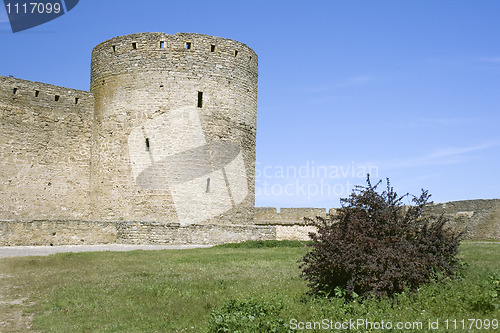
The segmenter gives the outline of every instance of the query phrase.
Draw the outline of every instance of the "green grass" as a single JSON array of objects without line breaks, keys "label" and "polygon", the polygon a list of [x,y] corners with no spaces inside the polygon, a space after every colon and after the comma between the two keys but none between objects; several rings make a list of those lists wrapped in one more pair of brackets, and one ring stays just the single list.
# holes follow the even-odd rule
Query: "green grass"
[{"label": "green grass", "polygon": [[[210,327],[233,327],[246,322],[241,332],[254,332],[263,331],[286,332],[291,319],[310,322],[324,320],[341,321],[361,319],[380,322],[422,322],[427,329],[428,321],[440,320],[440,332],[445,332],[443,320],[447,319],[500,318],[500,296],[494,296],[496,279],[500,277],[500,244],[461,244],[461,255],[466,263],[460,278],[443,283],[435,283],[425,286],[416,295],[400,294],[394,303],[386,300],[345,303],[339,298],[331,299],[308,297],[305,283],[299,276],[298,261],[307,250],[300,242],[284,243],[277,242],[265,244],[248,243],[236,246],[221,246],[208,249],[61,254],[43,257],[9,258],[0,260],[1,273],[7,276],[0,281],[8,287],[7,298],[26,298],[30,303],[25,312],[34,316],[33,328],[41,332],[205,332]],[[437,331],[424,329],[419,332]]]}]

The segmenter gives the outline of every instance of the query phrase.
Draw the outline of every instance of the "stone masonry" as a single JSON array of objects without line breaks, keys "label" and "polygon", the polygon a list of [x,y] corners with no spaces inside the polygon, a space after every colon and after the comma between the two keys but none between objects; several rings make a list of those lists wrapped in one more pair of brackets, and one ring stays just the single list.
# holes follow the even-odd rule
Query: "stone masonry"
[{"label": "stone masonry", "polygon": [[[192,239],[207,237],[206,242],[269,238],[267,228],[254,225],[255,156],[258,58],[254,51],[244,44],[223,38],[191,33],[166,34],[162,33],[140,33],[111,39],[96,46],[92,52],[90,92],[82,91],[8,77],[0,77],[0,221],[0,244],[83,243],[108,242],[131,239],[135,242],[183,242],[182,233],[193,231]],[[104,231],[99,237],[85,237],[100,228]],[[247,230],[236,237],[234,230],[248,226]],[[44,236],[32,237],[39,229]],[[21,236],[23,229],[29,235]]]}]

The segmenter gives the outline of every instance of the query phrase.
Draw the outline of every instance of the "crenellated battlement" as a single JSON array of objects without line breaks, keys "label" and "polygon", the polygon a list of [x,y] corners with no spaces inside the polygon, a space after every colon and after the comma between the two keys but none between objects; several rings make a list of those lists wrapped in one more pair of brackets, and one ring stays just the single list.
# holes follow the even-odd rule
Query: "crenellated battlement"
[{"label": "crenellated battlement", "polygon": [[10,104],[18,106],[46,107],[51,110],[60,108],[64,108],[67,111],[88,112],[93,110],[94,98],[92,93],[85,91],[57,86],[44,83],[25,80],[12,77],[8,77],[0,76],[0,100],[5,104]]},{"label": "crenellated battlement", "polygon": [[258,72],[258,56],[251,48],[244,44],[233,40],[218,37],[192,33],[178,33],[173,35],[162,33],[137,33],[113,38],[96,46],[92,53],[91,80],[91,87],[102,84],[106,77],[113,75],[155,70],[156,74],[178,72],[182,72],[184,77],[195,79],[200,79],[199,72],[204,71],[223,77],[232,77],[236,79],[250,79],[253,83],[248,83],[249,89],[252,84],[256,83]]}]

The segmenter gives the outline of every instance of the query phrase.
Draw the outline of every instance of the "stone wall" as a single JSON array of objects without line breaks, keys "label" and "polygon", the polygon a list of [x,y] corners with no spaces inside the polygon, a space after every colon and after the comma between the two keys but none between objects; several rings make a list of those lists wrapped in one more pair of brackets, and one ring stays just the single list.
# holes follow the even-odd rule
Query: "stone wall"
[{"label": "stone wall", "polygon": [[[335,209],[330,209],[328,215],[325,209],[317,208],[281,208],[279,214],[276,208],[264,207],[255,208],[255,225],[188,224],[184,225],[179,223],[140,221],[122,221],[52,220],[14,221],[0,221],[0,246],[25,245],[63,245],[120,243],[129,244],[215,244],[248,240],[267,240],[271,239],[284,240],[309,240],[308,234],[315,231],[315,227],[305,222],[302,217],[328,216],[335,213]],[[450,226],[459,230],[465,230],[465,239],[472,240],[492,239],[500,241],[500,200],[477,200],[450,202],[430,206],[426,214],[439,215],[443,213],[450,219]]]},{"label": "stone wall", "polygon": [[75,219],[86,218],[89,212],[89,195],[91,124],[94,100],[91,93],[47,84],[0,76],[0,218],[23,221],[37,219]]},{"label": "stone wall", "polygon": [[257,207],[255,210],[255,225],[266,225],[275,227],[277,240],[310,240],[309,233],[316,231],[316,227],[307,223],[303,218],[306,217],[314,219],[317,215],[326,218],[329,214],[333,214],[335,210],[333,208],[327,213],[325,208],[281,208],[279,214],[277,208],[271,207]]},{"label": "stone wall", "polygon": [[194,224],[182,226],[176,223],[172,223],[137,221],[76,221],[72,220],[46,221],[23,222],[15,221],[0,221],[0,246],[35,245],[85,245],[117,243],[122,244],[214,244],[240,242],[247,240],[265,240],[276,239],[276,230],[274,226],[251,226],[233,225],[229,226],[208,224],[198,225]]},{"label": "stone wall", "polygon": [[78,221],[70,220],[36,220],[23,222],[15,221],[0,221],[0,246],[33,245],[31,246],[44,245],[56,246],[59,245],[81,245],[110,244],[118,242],[118,231],[115,223],[105,222]]},{"label": "stone wall", "polygon": [[426,213],[436,215],[444,214],[444,216],[450,219],[449,225],[455,229],[464,231],[464,238],[477,240],[488,239],[500,240],[500,199],[493,199],[489,200],[475,200],[457,201],[437,204],[430,206]]},{"label": "stone wall", "polygon": [[[430,205],[423,213],[438,216],[442,214],[450,220],[448,224],[449,227],[459,231],[464,231],[464,239],[469,240],[474,240],[491,239],[500,240],[500,199],[493,199],[489,200],[471,200],[450,202]],[[317,216],[325,217],[335,214],[336,209],[329,209],[327,214],[325,208],[281,208],[279,214],[277,208],[269,207],[260,207],[255,209],[255,225],[271,225],[276,227],[276,235],[277,239],[294,239],[305,240],[309,239],[308,233],[315,231],[315,227],[306,223],[304,217],[312,218],[313,219]]]}]

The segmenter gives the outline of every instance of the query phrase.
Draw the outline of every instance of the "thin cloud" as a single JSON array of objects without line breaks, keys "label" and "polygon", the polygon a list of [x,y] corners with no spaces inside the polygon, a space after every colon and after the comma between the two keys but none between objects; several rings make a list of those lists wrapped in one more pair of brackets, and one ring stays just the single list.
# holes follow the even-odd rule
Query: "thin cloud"
[{"label": "thin cloud", "polygon": [[481,57],[477,59],[481,62],[494,63],[500,63],[500,57]]},{"label": "thin cloud", "polygon": [[438,126],[444,126],[449,127],[454,126],[458,126],[466,124],[470,124],[476,121],[476,119],[470,118],[445,118],[442,117],[438,118],[423,118],[417,119],[401,122],[397,122],[383,123],[396,128],[426,128]]},{"label": "thin cloud", "polygon": [[398,160],[388,164],[388,168],[396,169],[403,168],[419,167],[433,165],[443,165],[461,163],[473,158],[468,154],[475,152],[494,148],[500,146],[500,142],[489,142],[473,146],[463,147],[451,147],[437,150],[429,154],[414,158]]},{"label": "thin cloud", "polygon": [[357,76],[354,76],[346,78],[339,82],[327,85],[319,86],[304,87],[302,90],[308,92],[317,92],[315,93],[327,92],[341,88],[349,87],[360,86],[376,81],[375,77],[368,75],[361,75]]},{"label": "thin cloud", "polygon": [[374,78],[371,76],[354,76],[356,77],[352,77],[347,80],[347,85],[360,85],[365,84],[369,82],[374,81]]}]

